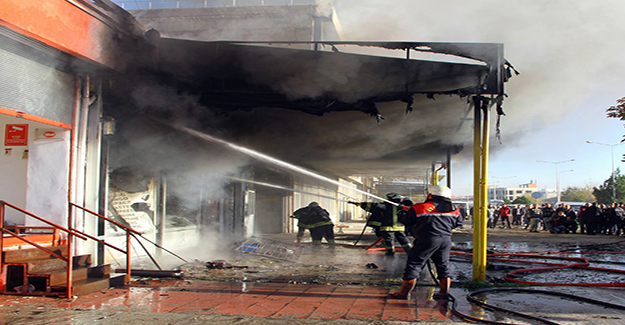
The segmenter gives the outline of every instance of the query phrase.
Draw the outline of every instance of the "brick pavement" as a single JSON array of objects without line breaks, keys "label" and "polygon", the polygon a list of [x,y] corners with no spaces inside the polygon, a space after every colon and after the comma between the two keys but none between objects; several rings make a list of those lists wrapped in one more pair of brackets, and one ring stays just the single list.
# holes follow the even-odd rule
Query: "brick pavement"
[{"label": "brick pavement", "polygon": [[168,280],[161,283],[157,282],[122,288],[115,288],[100,292],[82,296],[72,300],[46,297],[26,297],[6,295],[0,296],[0,306],[47,306],[60,308],[161,313],[183,313],[241,315],[277,319],[295,319],[328,320],[346,319],[376,321],[405,321],[452,322],[445,303],[430,298],[436,288],[430,287],[418,287],[411,300],[395,300],[386,298],[389,289],[383,287],[347,285],[323,285],[268,283],[252,283],[230,282]]}]

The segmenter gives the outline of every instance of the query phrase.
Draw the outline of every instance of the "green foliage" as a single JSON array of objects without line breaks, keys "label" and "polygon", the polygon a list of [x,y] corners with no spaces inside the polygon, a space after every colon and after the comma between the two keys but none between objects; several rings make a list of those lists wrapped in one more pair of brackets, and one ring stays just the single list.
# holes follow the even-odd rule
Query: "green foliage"
[{"label": "green foliage", "polygon": [[[612,106],[606,110],[607,112],[607,117],[612,118],[617,118],[621,120],[621,121],[625,121],[625,97],[624,97],[617,100],[617,105],[613,106]],[[625,140],[625,135],[623,140],[624,142]]]},{"label": "green foliage", "polygon": [[610,204],[616,202],[625,202],[625,176],[620,174],[620,169],[615,170],[616,194],[616,198],[613,197],[613,182],[612,177],[610,177],[604,181],[605,182],[598,187],[593,187],[593,195],[595,196],[597,203],[604,204]]},{"label": "green foliage", "polygon": [[506,198],[503,198],[504,203],[509,205],[510,204],[513,202]]},{"label": "green foliage", "polygon": [[561,194],[561,200],[567,202],[594,202],[597,200],[593,194],[593,189],[589,184],[584,187],[569,187],[564,190]]},{"label": "green foliage", "polygon": [[512,200],[512,204],[517,204],[524,205],[531,204],[533,203],[531,199],[526,196],[520,196],[522,197],[517,197],[513,202]]}]

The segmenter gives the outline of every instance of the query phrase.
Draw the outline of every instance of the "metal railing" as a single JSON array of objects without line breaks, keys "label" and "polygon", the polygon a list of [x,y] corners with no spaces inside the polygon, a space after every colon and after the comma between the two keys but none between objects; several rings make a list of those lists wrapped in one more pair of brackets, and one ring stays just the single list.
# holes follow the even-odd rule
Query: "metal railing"
[{"label": "metal railing", "polygon": [[123,0],[117,1],[112,1],[122,8],[128,10],[161,9],[190,8],[204,8],[227,7],[258,6],[273,6],[296,5],[314,5],[317,0]]},{"label": "metal railing", "polygon": [[134,238],[139,244],[156,267],[160,270],[163,270],[158,263],[139,239],[139,237],[156,247],[172,255],[185,262],[189,262],[178,255],[145,237],[139,232],[127,226],[121,224],[96,212],[70,202],[69,219],[71,225],[73,220],[73,208],[77,208],[92,215],[109,222],[126,231],[126,243],[127,249],[124,251],[102,240],[72,228],[72,230],[98,242],[126,254],[127,277],[128,283],[130,280],[130,275],[131,271],[130,264],[130,237]]},{"label": "metal railing", "polygon": [[[9,203],[0,200],[0,230],[2,234],[0,237],[0,252],[4,252],[4,243],[3,239],[5,233],[21,240],[67,263],[66,292],[67,298],[72,297],[73,277],[73,262],[74,236],[84,240],[92,239],[97,242],[120,252],[126,255],[126,270],[125,283],[129,283],[131,275],[131,238],[134,238],[140,245],[158,269],[163,270],[140,240],[139,237],[155,246],[180,259],[185,262],[188,262],[178,255],[151,241],[135,230],[90,210],[70,202],[69,205],[68,228],[63,227],[40,217],[34,214]],[[126,232],[126,248],[125,250],[115,246],[103,240],[76,229],[71,226],[74,220],[74,207],[104,220],[112,223]],[[57,231],[67,232],[67,257],[58,254],[24,237],[20,236],[19,232],[28,229],[53,229],[53,244],[59,236]],[[51,227],[31,226],[4,226],[5,214],[6,206],[33,218],[50,226]],[[0,270],[2,270],[4,261],[0,257]],[[23,288],[22,292],[26,292],[28,288]],[[12,228],[16,231],[14,232],[6,228]]]},{"label": "metal railing", "polygon": [[[88,238],[76,233],[71,230],[51,222],[16,206],[4,201],[0,201],[0,230],[2,233],[0,237],[0,253],[4,251],[4,233],[8,234],[25,242],[49,254],[66,262],[67,264],[67,276],[66,280],[67,287],[66,294],[68,298],[72,296],[72,282],[73,260],[73,238],[74,236],[84,240]],[[4,224],[5,218],[5,211],[6,207],[9,207],[48,225],[63,232],[67,233],[68,239],[67,243],[68,251],[67,257],[58,254],[20,235],[5,228]],[[2,270],[4,261],[0,257],[0,270]],[[27,292],[26,283],[25,284],[22,292]],[[25,226],[20,226],[21,229],[30,228]],[[40,227],[31,227],[35,229]]]}]

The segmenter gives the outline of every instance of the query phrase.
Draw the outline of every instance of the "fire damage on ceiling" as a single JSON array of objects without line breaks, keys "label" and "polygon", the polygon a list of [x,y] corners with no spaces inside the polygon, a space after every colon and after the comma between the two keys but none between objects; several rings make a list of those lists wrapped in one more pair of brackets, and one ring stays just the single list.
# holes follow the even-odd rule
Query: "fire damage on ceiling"
[{"label": "fire damage on ceiling", "polygon": [[[471,140],[467,130],[472,97],[477,96],[496,106],[498,115],[503,115],[503,85],[516,70],[503,58],[503,44],[489,43],[358,42],[206,42],[163,38],[151,37],[155,44],[152,60],[152,70],[117,88],[127,94],[139,112],[168,119],[303,166],[336,175],[388,176],[413,175],[430,167],[433,161],[443,161],[446,155],[459,153]],[[343,45],[380,48],[405,51],[405,58],[344,53],[337,49]],[[447,54],[479,61],[474,64],[416,60],[409,57],[411,51]],[[329,47],[332,51],[321,51],[287,48],[287,45]]]}]

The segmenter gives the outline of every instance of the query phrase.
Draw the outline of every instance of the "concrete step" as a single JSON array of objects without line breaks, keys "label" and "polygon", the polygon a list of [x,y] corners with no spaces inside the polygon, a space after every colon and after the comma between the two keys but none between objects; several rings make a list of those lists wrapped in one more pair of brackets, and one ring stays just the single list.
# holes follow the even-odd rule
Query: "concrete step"
[{"label": "concrete step", "polygon": [[[58,237],[51,234],[24,234],[20,237],[24,237],[33,242],[45,247],[51,247],[60,244],[65,241],[60,241]],[[33,246],[22,240],[18,238],[11,236],[5,236],[3,239],[3,251],[17,250],[22,249],[32,249]]]},{"label": "concrete step", "polygon": [[[110,277],[110,265],[108,264],[89,267],[81,267],[73,269],[73,281],[80,281],[89,278],[101,279]],[[30,273],[29,277],[35,276],[39,276],[44,277],[49,276],[49,286],[61,286],[66,284],[67,277],[67,273],[65,269],[60,270],[55,270],[42,274]]]},{"label": "concrete step", "polygon": [[[29,261],[35,260],[56,258],[44,251],[37,248],[24,248],[22,249],[12,250],[6,251],[2,253],[3,261],[5,263],[23,263]],[[68,249],[67,245],[60,245],[62,246],[49,247],[45,247],[48,249],[64,257],[68,256]]]},{"label": "concrete step", "polygon": [[78,281],[73,282],[73,295],[78,296],[84,295],[100,291],[109,289],[111,287],[109,278],[99,279],[93,279],[89,278],[84,280]]},{"label": "concrete step", "polygon": [[111,271],[111,267],[110,264],[103,264],[101,265],[94,266],[88,268],[88,277],[91,278],[110,278]]},{"label": "concrete step", "polygon": [[[66,270],[56,270],[43,274],[36,274],[30,273],[29,276],[49,276],[49,286],[60,286],[66,284],[67,274]],[[83,267],[79,268],[73,269],[72,275],[73,277],[73,281],[77,281],[84,280],[88,278],[88,268]]]},{"label": "concrete step", "polygon": [[110,282],[110,287],[121,287],[125,285],[126,285],[126,275],[124,274],[119,274],[121,275],[116,275],[112,276],[109,278]]},{"label": "concrete step", "polygon": [[[66,262],[60,259],[56,258],[50,259],[44,259],[28,261],[26,264],[27,266],[26,272],[29,274],[44,274],[59,270],[66,270]],[[73,267],[76,268],[87,267],[91,265],[91,255],[79,255],[73,257]]]}]

